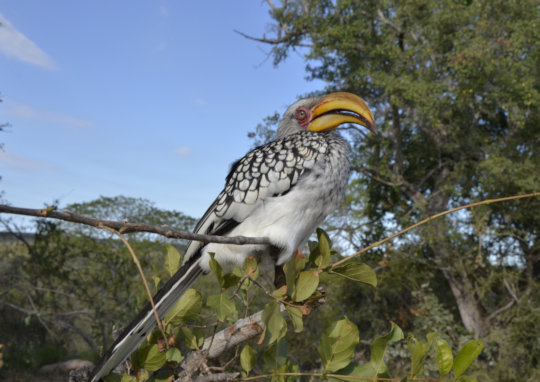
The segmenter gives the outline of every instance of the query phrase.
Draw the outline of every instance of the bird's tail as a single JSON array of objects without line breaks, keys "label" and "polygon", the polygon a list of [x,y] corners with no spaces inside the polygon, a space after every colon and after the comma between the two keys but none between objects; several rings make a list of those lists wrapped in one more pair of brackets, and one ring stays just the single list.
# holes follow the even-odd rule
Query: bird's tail
[{"label": "bird's tail", "polygon": [[[130,355],[140,344],[153,329],[156,325],[155,315],[149,302],[144,308],[116,340],[94,369],[89,381],[96,382],[107,375]],[[199,266],[199,260],[198,256],[192,256],[187,263],[182,266],[166,283],[153,298],[155,306],[161,320],[173,306],[176,302],[198,278],[204,272]]]}]

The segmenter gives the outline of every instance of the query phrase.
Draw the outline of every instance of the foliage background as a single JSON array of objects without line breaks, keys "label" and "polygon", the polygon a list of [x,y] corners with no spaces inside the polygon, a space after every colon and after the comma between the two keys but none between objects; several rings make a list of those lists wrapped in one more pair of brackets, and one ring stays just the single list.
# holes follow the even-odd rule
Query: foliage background
[{"label": "foliage background", "polygon": [[[321,92],[347,90],[363,96],[374,110],[380,132],[379,137],[367,137],[352,128],[343,130],[353,149],[353,171],[346,202],[326,225],[338,253],[347,254],[432,214],[476,200],[540,191],[540,170],[538,11],[535,1],[352,1],[296,0],[272,5],[273,36],[263,38],[277,66],[294,50],[305,55],[308,78],[325,80],[329,86]],[[369,342],[388,331],[392,321],[421,340],[431,331],[439,332],[456,350],[468,341],[479,337],[487,344],[471,373],[481,380],[539,380],[540,328],[540,232],[539,198],[484,206],[439,220],[364,255],[361,260],[375,268],[380,282],[375,289],[342,280],[324,283],[328,298],[319,311],[307,317],[303,334],[287,336],[291,361],[304,371],[320,368],[315,346],[330,324],[346,316],[358,326],[361,341],[353,357],[360,362],[369,360]],[[109,343],[113,324],[124,325],[146,300],[127,251],[109,236],[62,224],[38,222],[33,238],[18,237],[17,241],[4,241],[0,264],[1,300],[0,337],[6,348],[0,375],[23,374],[49,362],[78,354],[95,358],[95,352]],[[178,212],[158,211],[147,201],[116,197],[67,207],[73,211],[93,216],[191,228],[194,221]],[[162,266],[166,252],[163,240],[142,235],[130,238],[148,273],[156,275],[154,288],[167,276]],[[408,361],[404,343],[396,343],[389,349],[389,367],[397,375],[407,375]],[[269,116],[252,135],[258,143],[268,140],[278,118]],[[217,288],[209,276],[200,288]],[[426,376],[435,373],[433,362],[426,367]]]}]

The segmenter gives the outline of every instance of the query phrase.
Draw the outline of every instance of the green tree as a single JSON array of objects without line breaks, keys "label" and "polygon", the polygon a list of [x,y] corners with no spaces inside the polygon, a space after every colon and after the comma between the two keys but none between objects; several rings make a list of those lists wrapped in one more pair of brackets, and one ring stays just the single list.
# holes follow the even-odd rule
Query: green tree
[{"label": "green tree", "polygon": [[[504,1],[318,1],[298,0],[284,2],[270,10],[277,36],[262,40],[273,45],[272,52],[276,65],[285,59],[291,50],[298,49],[305,53],[309,78],[326,80],[330,85],[328,90],[342,89],[354,92],[366,98],[374,110],[381,133],[376,140],[353,136],[354,169],[355,173],[350,190],[351,211],[356,219],[351,226],[361,223],[370,227],[360,231],[359,243],[370,242],[385,233],[389,222],[402,227],[451,207],[486,198],[538,191],[540,187],[539,125],[538,52],[536,44],[539,36],[537,3],[533,1],[508,2]],[[487,330],[485,319],[512,299],[511,294],[503,293],[494,301],[488,301],[479,285],[489,285],[487,289],[501,287],[501,277],[495,285],[491,281],[495,266],[510,266],[526,283],[522,297],[526,297],[537,281],[540,221],[535,213],[540,205],[538,200],[528,200],[510,205],[500,205],[439,220],[422,229],[419,236],[410,236],[405,239],[416,246],[416,251],[442,274],[454,296],[464,328],[480,336]]]},{"label": "green tree", "polygon": [[[134,316],[149,299],[142,287],[141,279],[129,253],[123,243],[109,233],[93,229],[93,234],[85,226],[40,220],[36,220],[35,234],[22,234],[6,222],[5,227],[10,231],[14,240],[5,242],[1,247],[0,266],[0,336],[5,347],[5,361],[7,370],[23,369],[57,361],[61,358],[82,354],[90,355],[94,358],[112,344],[113,327],[120,328]],[[178,229],[191,230],[193,219],[174,211],[160,210],[147,200],[119,196],[114,198],[103,197],[90,202],[70,205],[65,208],[75,213],[84,213],[88,216],[112,220],[146,221],[161,225],[166,224]],[[164,267],[166,250],[164,240],[150,240],[149,235],[134,234],[129,236],[130,242],[147,274],[154,292],[170,275]]]}]

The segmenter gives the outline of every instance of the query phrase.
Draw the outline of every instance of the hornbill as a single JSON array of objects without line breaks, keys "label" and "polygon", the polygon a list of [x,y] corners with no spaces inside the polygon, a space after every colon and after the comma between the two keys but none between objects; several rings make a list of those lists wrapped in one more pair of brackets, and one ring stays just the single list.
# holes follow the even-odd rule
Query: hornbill
[{"label": "hornbill", "polygon": [[[336,209],[344,195],[349,175],[349,150],[347,141],[331,132],[343,123],[354,123],[362,125],[375,132],[374,118],[366,103],[359,97],[351,93],[337,92],[321,97],[307,98],[296,102],[287,109],[280,122],[274,140],[254,149],[233,164],[226,178],[225,187],[195,227],[195,233],[229,236],[267,237],[272,245],[243,245],[190,242],[186,250],[182,266],[154,297],[155,305],[161,319],[199,276],[209,272],[209,253],[215,254],[215,259],[226,269],[242,265],[247,256],[254,256],[264,262],[279,266],[289,261],[294,251],[303,244],[327,215]],[[92,372],[91,382],[98,381],[126,359],[155,327],[156,321],[149,303],[117,339]]]}]

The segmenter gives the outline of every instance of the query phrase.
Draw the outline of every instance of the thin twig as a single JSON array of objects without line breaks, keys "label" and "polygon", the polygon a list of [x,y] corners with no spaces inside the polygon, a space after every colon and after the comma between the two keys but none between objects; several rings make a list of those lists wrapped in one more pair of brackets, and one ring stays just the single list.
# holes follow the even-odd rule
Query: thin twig
[{"label": "thin twig", "polygon": [[207,243],[236,244],[236,245],[253,244],[267,245],[272,243],[268,238],[256,238],[240,236],[234,237],[226,237],[214,235],[204,235],[181,230],[177,230],[165,225],[153,225],[138,223],[131,223],[124,221],[115,221],[91,218],[74,214],[68,211],[55,211],[54,208],[36,209],[32,209],[0,205],[0,213],[6,213],[20,215],[46,218],[50,218],[83,224],[99,228],[103,228],[108,227],[123,234],[127,233],[142,232],[158,234],[168,238],[175,238],[191,240]]},{"label": "thin twig", "polygon": [[300,304],[295,304],[272,294],[272,292],[267,289],[261,284],[256,280],[248,276],[248,278],[253,284],[257,286],[262,290],[264,291],[264,293],[278,302],[283,304],[286,305],[298,308]]},{"label": "thin twig", "polygon": [[464,209],[495,203],[526,198],[536,197],[540,196],[540,192],[533,193],[522,195],[517,195],[480,201],[461,206],[436,214],[425,219],[398,232],[386,238],[371,244],[361,250],[334,263],[329,266],[330,270],[350,260],[371,249],[381,245],[411,230],[445,215]]},{"label": "thin twig", "polygon": [[234,373],[226,373],[212,374],[204,376],[199,376],[194,379],[194,382],[213,382],[230,381],[234,380],[234,378],[238,376],[241,373],[236,372]]},{"label": "thin twig", "polygon": [[[53,337],[58,338],[58,337],[55,332],[50,329],[45,322],[41,317],[39,313],[34,314],[36,317],[45,328]],[[23,291],[35,312],[39,312],[36,306],[33,301],[32,297],[30,295],[27,291],[23,289],[22,291]]]},{"label": "thin twig", "polygon": [[152,294],[140,263],[132,248],[126,239],[120,233],[113,229],[109,227],[104,226],[103,228],[108,230],[119,237],[125,245],[130,253],[134,262],[136,265],[142,278],[143,282],[151,304],[153,312],[155,316],[157,324],[162,334],[165,343],[165,347],[168,348],[168,342],[167,338],[162,322],[156,309]]},{"label": "thin twig", "polygon": [[[88,315],[92,314],[92,312],[84,310],[65,312],[42,312],[35,310],[30,310],[16,305],[9,302],[5,302],[5,305],[9,306],[14,309],[23,313],[39,316],[53,317],[54,316],[65,316],[80,315],[84,314]],[[36,305],[31,304],[34,306]]]},{"label": "thin twig", "polygon": [[[290,40],[293,35],[292,33],[288,33],[284,36],[279,38],[271,39],[264,37],[260,38],[248,35],[240,31],[236,30],[234,30],[234,32],[239,34],[245,38],[259,42],[265,43],[267,44],[276,45],[284,43]],[[312,44],[301,43],[297,43],[296,46],[301,47],[312,47]]]},{"label": "thin twig", "polygon": [[[285,376],[302,376],[319,377],[327,379],[328,378],[345,379],[349,380],[351,379],[355,380],[376,381],[394,381],[398,382],[404,380],[401,378],[393,378],[371,377],[354,376],[346,375],[332,374],[312,372],[280,372],[276,373],[247,377],[234,379],[237,381],[253,381],[263,379],[271,379],[272,377]],[[415,377],[414,380],[419,381],[440,382],[440,379],[428,378],[421,378]]]}]

